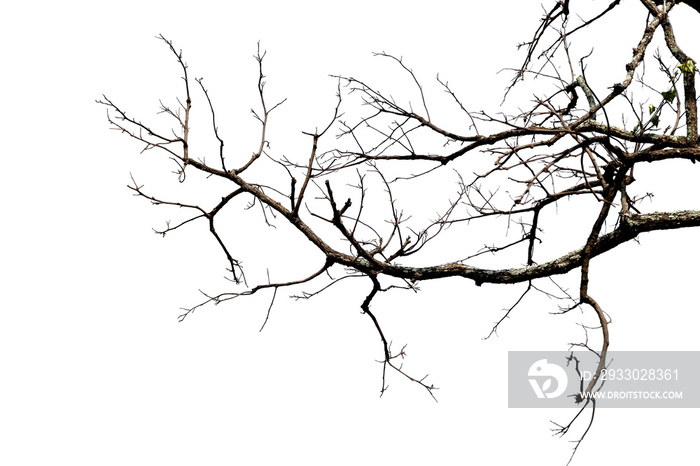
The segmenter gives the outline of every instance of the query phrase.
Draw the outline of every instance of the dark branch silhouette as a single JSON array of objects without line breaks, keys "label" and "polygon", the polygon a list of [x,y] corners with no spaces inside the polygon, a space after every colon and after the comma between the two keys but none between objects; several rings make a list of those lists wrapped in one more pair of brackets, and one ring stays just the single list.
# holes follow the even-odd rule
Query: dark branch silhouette
[{"label": "dark branch silhouette", "polygon": [[[270,289],[273,293],[262,327],[268,322],[278,289],[308,287],[292,296],[308,300],[344,279],[356,278],[372,287],[356,305],[369,317],[381,341],[382,393],[387,389],[388,368],[425,388],[434,397],[435,386],[411,375],[397,362],[405,358],[404,348],[395,354],[373,301],[378,294],[397,288],[417,292],[419,282],[459,276],[478,285],[526,283],[526,289],[493,327],[490,337],[530,292],[538,291],[554,297],[544,288],[554,277],[578,270],[578,294],[559,296],[568,301],[563,313],[578,307],[593,314],[599,323],[602,345],[595,349],[579,344],[599,355],[596,373],[582,392],[589,394],[599,390],[610,340],[608,310],[591,295],[588,284],[596,278],[591,260],[645,233],[700,226],[700,210],[649,211],[647,192],[636,192],[636,165],[682,159],[692,166],[699,158],[695,61],[685,54],[675,37],[668,13],[678,7],[671,1],[638,0],[648,12],[647,22],[638,26],[636,44],[628,61],[611,68],[606,85],[593,86],[586,77],[586,62],[595,59],[595,54],[574,58],[569,51],[569,39],[592,24],[608,20],[620,1],[613,1],[592,18],[584,19],[575,12],[575,1],[552,1],[530,40],[521,45],[526,55],[505,93],[535,77],[549,90],[514,114],[468,110],[446,80],[437,78],[435,86],[446,93],[464,117],[462,123],[443,119],[438,108],[431,106],[427,87],[404,59],[385,52],[374,54],[412,82],[415,104],[373,87],[368,80],[338,75],[337,104],[323,119],[322,130],[301,131],[309,137],[309,152],[302,157],[278,156],[269,150],[268,131],[276,110],[285,100],[270,105],[265,94],[264,52],[257,50],[259,109],[251,112],[260,125],[260,141],[250,156],[230,155],[219,132],[214,105],[201,79],[197,79],[219,152],[207,161],[193,157],[189,142],[192,101],[190,78],[182,55],[167,38],[159,35],[177,61],[185,85],[176,109],[161,104],[160,112],[172,120],[172,131],[164,133],[133,117],[106,96],[101,99],[111,126],[142,144],[144,152],[157,149],[176,163],[178,181],[185,183],[187,172],[198,172],[229,185],[228,193],[209,206],[160,198],[132,180],[131,191],[155,204],[173,206],[191,215],[158,232],[163,235],[203,221],[225,257],[234,292],[203,293],[205,300],[184,310],[181,321],[205,304],[215,304]],[[250,286],[242,266],[241,253],[217,228],[219,217],[236,214],[229,205],[238,197],[261,208],[263,225],[287,224],[317,252],[307,258],[315,271],[288,281],[271,282],[269,270],[263,283]],[[577,216],[586,239],[568,251],[552,248],[542,226],[556,221],[555,210],[575,209],[585,206]],[[452,260],[435,261],[431,248],[437,238],[452,245]],[[648,47],[655,35],[663,37],[665,49],[648,58]],[[641,64],[656,63],[663,78],[650,78]],[[493,244],[473,244],[469,239],[487,230]],[[587,398],[574,423],[591,401]],[[565,435],[571,423],[556,430]],[[498,238],[493,230],[507,226]],[[699,2],[685,2],[697,11]]]}]

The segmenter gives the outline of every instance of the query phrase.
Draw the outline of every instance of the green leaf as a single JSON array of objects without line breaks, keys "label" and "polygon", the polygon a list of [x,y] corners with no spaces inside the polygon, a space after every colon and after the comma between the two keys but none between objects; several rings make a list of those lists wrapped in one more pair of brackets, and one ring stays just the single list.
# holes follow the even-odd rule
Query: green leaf
[{"label": "green leaf", "polygon": [[649,106],[649,113],[652,114],[655,110],[655,106],[651,104]]},{"label": "green leaf", "polygon": [[659,117],[660,116],[656,115],[651,118],[651,121],[654,127],[658,127],[659,123]]},{"label": "green leaf", "polygon": [[676,93],[676,92],[675,88],[672,88],[667,91],[661,93],[662,97],[667,101],[671,102],[675,99]]},{"label": "green leaf", "polygon": [[695,65],[693,61],[689,60],[684,63],[678,65],[679,69],[684,73],[689,74],[693,74],[695,71]]}]

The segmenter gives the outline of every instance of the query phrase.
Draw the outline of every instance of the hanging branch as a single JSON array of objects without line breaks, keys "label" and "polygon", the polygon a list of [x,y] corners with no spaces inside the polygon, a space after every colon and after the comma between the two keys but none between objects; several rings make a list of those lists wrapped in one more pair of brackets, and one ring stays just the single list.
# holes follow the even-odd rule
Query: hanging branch
[{"label": "hanging branch", "polygon": [[[653,172],[635,172],[635,165],[674,160],[700,161],[695,81],[696,63],[678,46],[668,14],[675,3],[659,8],[650,0],[638,0],[650,15],[640,26],[630,60],[610,69],[607,83],[593,85],[586,77],[586,65],[597,59],[594,53],[574,58],[568,42],[572,34],[586,30],[592,24],[614,19],[608,14],[621,3],[614,1],[588,21],[575,12],[576,2],[556,1],[546,10],[531,40],[522,44],[526,55],[505,94],[524,81],[537,78],[547,89],[513,113],[472,111],[439,76],[436,85],[461,112],[468,125],[445,117],[439,107],[430,103],[430,89],[404,58],[385,52],[375,54],[379,66],[386,64],[412,81],[420,103],[403,105],[365,80],[338,75],[337,104],[319,130],[301,132],[311,138],[310,151],[300,156],[274,156],[268,140],[272,112],[287,99],[268,106],[264,68],[265,51],[257,50],[257,89],[261,110],[250,110],[261,126],[260,139],[248,157],[225,155],[212,100],[200,77],[196,79],[211,114],[209,118],[218,149],[215,166],[195,157],[189,143],[192,100],[187,64],[171,42],[159,35],[176,59],[185,85],[179,108],[174,110],[162,103],[160,111],[172,124],[171,134],[155,131],[155,125],[137,120],[106,96],[97,101],[106,108],[109,125],[143,145],[143,151],[158,151],[176,163],[178,181],[185,182],[185,168],[229,187],[220,199],[207,205],[181,200],[168,200],[146,192],[132,177],[134,195],[193,214],[158,232],[163,235],[204,221],[228,264],[233,291],[204,293],[205,301],[183,310],[180,321],[206,304],[216,304],[269,289],[273,291],[261,330],[268,324],[279,289],[309,287],[317,291],[295,291],[295,299],[309,299],[349,278],[371,281],[372,288],[358,306],[371,320],[381,342],[382,395],[392,371],[425,388],[434,399],[436,387],[403,371],[404,348],[392,354],[390,340],[380,325],[381,309],[371,307],[377,293],[392,290],[418,291],[420,281],[459,277],[477,284],[526,284],[517,301],[508,307],[489,333],[493,335],[534,291],[572,303],[561,312],[578,307],[595,315],[602,342],[599,348],[583,343],[573,345],[595,352],[599,362],[593,378],[581,392],[587,397],[576,421],[600,386],[611,336],[610,309],[593,297],[589,286],[597,277],[592,259],[648,232],[700,226],[700,210],[651,211],[645,203],[652,194],[638,191],[636,179],[645,175],[648,186],[655,181]],[[240,212],[234,198],[262,208],[262,225],[287,224],[282,241],[293,249],[301,238],[310,251],[304,263],[315,269],[285,281],[271,282],[269,267],[253,273],[243,274],[242,263],[253,253],[216,229],[221,214],[235,218]],[[585,242],[563,247],[546,234],[558,211],[570,209],[576,198],[577,218],[587,233]],[[664,79],[658,82],[646,76],[643,67],[649,45],[657,32],[663,35],[666,50],[655,55]],[[578,296],[570,296],[553,279],[578,269]],[[440,238],[450,258],[437,261],[432,248]],[[557,427],[560,434],[567,433],[571,424]],[[488,234],[488,244],[478,239]]]}]

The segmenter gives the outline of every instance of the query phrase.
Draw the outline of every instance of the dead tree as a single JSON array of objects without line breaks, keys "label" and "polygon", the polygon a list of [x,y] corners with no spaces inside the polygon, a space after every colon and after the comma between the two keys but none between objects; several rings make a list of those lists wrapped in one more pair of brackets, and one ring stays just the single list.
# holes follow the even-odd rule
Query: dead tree
[{"label": "dead tree", "polygon": [[[229,155],[217,128],[215,107],[201,79],[191,79],[183,55],[167,38],[159,36],[177,60],[184,84],[176,109],[163,104],[159,111],[171,119],[172,131],[164,132],[135,118],[106,96],[97,102],[106,106],[110,126],[145,145],[143,151],[158,150],[176,164],[176,175],[183,184],[192,171],[229,188],[218,201],[207,205],[163,198],[133,180],[130,190],[155,204],[177,207],[192,214],[158,232],[163,235],[188,226],[205,224],[227,261],[232,290],[207,296],[178,317],[182,320],[207,303],[215,304],[268,290],[272,298],[265,323],[279,289],[297,288],[296,298],[308,299],[349,277],[364,281],[369,290],[358,305],[371,321],[380,339],[383,364],[382,394],[386,387],[387,371],[393,370],[425,388],[432,397],[436,387],[424,378],[409,375],[402,367],[403,349],[394,351],[372,303],[377,294],[399,288],[416,291],[420,282],[458,276],[477,284],[525,284],[524,292],[493,328],[492,333],[529,292],[540,291],[556,276],[578,270],[578,291],[570,295],[559,289],[562,313],[577,308],[596,316],[601,346],[582,345],[600,356],[597,371],[584,392],[597,391],[610,340],[608,312],[588,291],[593,271],[591,260],[646,232],[700,226],[700,210],[654,212],[646,210],[646,193],[635,192],[636,165],[686,159],[690,168],[699,158],[695,63],[677,42],[667,12],[678,7],[671,1],[638,0],[648,12],[647,22],[639,24],[637,41],[627,62],[610,68],[608,84],[595,87],[586,78],[586,64],[596,56],[573,57],[569,50],[569,40],[594,23],[604,22],[620,2],[616,0],[590,19],[582,20],[572,11],[577,1],[557,1],[545,12],[531,40],[521,44],[525,57],[506,93],[535,77],[543,91],[527,109],[509,115],[470,111],[448,82],[438,77],[433,85],[446,93],[464,117],[459,124],[441,120],[433,112],[422,83],[403,59],[384,52],[375,55],[396,65],[396,72],[414,83],[414,100],[405,102],[361,79],[338,75],[337,105],[323,128],[308,132],[309,150],[302,160],[279,156],[268,149],[267,131],[280,102],[270,103],[265,96],[264,53],[257,52],[259,109],[252,112],[260,124],[260,141],[250,156]],[[235,216],[239,199],[260,210],[261,225],[288,224],[314,248],[315,272],[286,281],[248,280],[239,258],[244,248],[227,240],[217,227],[220,216]],[[586,208],[579,217],[587,235],[573,250],[548,249],[543,222],[557,222],[553,210],[570,208],[569,199]],[[217,140],[218,154],[205,153],[190,144],[190,117],[195,97],[210,110],[212,135]],[[492,222],[507,226],[500,243],[474,245],[465,240],[477,229],[495,230]],[[429,250],[437,238],[452,242],[453,259],[436,263]],[[427,199],[420,187],[437,181],[453,191],[446,199]],[[650,57],[649,45],[655,36],[662,36],[665,49]],[[648,78],[644,64],[658,68],[660,78]],[[509,267],[484,267],[490,260],[510,263]],[[416,199],[427,200],[431,213],[422,212]]]}]

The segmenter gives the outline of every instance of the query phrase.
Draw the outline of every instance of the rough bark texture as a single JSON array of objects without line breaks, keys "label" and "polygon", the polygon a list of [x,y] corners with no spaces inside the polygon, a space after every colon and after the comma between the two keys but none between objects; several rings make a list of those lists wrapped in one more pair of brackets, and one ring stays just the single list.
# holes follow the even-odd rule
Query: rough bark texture
[{"label": "rough bark texture", "polygon": [[[595,23],[606,21],[620,2],[615,0],[590,20],[577,20],[574,1],[553,2],[530,41],[520,44],[526,55],[506,93],[532,75],[548,88],[512,114],[469,111],[447,81],[438,78],[434,85],[450,97],[464,120],[458,124],[441,120],[441,111],[431,108],[421,81],[402,59],[386,53],[376,54],[414,84],[414,103],[400,104],[399,99],[359,79],[338,75],[338,104],[323,131],[304,132],[311,140],[308,154],[296,160],[270,152],[267,136],[271,113],[285,101],[269,106],[264,93],[263,53],[257,52],[260,110],[252,112],[261,125],[260,143],[249,158],[226,154],[217,127],[214,106],[200,79],[196,80],[210,111],[219,153],[208,159],[194,157],[190,142],[191,84],[181,52],[161,36],[177,60],[185,85],[178,110],[163,105],[160,112],[173,119],[174,131],[165,134],[132,117],[106,97],[98,101],[107,107],[110,125],[145,145],[144,150],[159,149],[176,163],[180,182],[192,171],[227,182],[231,188],[212,206],[167,200],[147,192],[134,181],[131,190],[156,204],[171,205],[192,213],[187,219],[158,232],[164,235],[202,218],[228,261],[231,280],[241,288],[207,296],[205,301],[184,311],[181,320],[207,303],[218,303],[264,290],[306,286],[318,289],[296,296],[308,299],[348,276],[364,277],[372,291],[357,305],[370,317],[381,338],[384,368],[381,392],[385,390],[388,367],[426,388],[433,395],[434,385],[408,375],[394,360],[404,352],[392,353],[377,311],[370,306],[380,292],[400,288],[417,291],[417,282],[459,276],[479,284],[529,283],[524,295],[535,289],[532,282],[580,269],[580,289],[569,309],[582,306],[598,316],[603,341],[599,368],[587,391],[595,391],[610,340],[606,311],[588,292],[590,260],[646,232],[700,226],[700,210],[645,212],[647,193],[635,193],[635,165],[675,160],[700,161],[695,81],[696,65],[677,42],[667,12],[677,7],[671,2],[638,1],[649,12],[647,24],[641,23],[630,61],[611,68],[609,80],[604,86],[592,86],[585,75],[586,61],[596,57],[571,57],[567,42]],[[250,287],[239,258],[246,248],[229,242],[215,227],[219,215],[236,215],[226,206],[239,197],[262,209],[261,225],[287,222],[318,251],[308,262],[318,262],[314,273],[284,282],[265,281]],[[564,201],[585,202],[586,238],[575,251],[562,251],[558,258],[539,263],[544,223],[558,218],[544,213],[568,208]],[[409,200],[432,182],[432,187],[454,186],[452,197],[436,202],[433,217],[415,214],[421,203]],[[487,221],[503,221],[509,228],[492,244],[469,245],[470,234]],[[666,50],[653,57],[664,77],[652,83],[640,69],[643,62],[651,62],[646,50],[657,33],[663,35]],[[434,260],[428,251],[437,237],[454,241],[454,260],[443,263]],[[511,267],[491,268],[473,265],[488,255],[500,256],[514,253]],[[274,173],[286,180],[272,182],[260,173]],[[613,103],[627,109],[626,118],[618,119],[619,109]],[[251,176],[251,168],[265,165],[266,170]],[[340,267],[345,272],[339,279],[330,273]],[[465,232],[455,237],[447,231]]]}]

